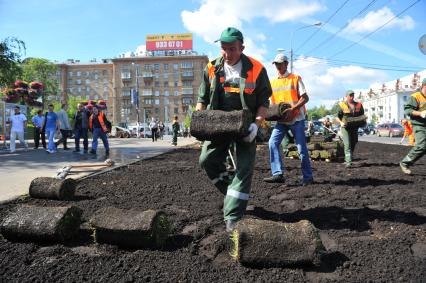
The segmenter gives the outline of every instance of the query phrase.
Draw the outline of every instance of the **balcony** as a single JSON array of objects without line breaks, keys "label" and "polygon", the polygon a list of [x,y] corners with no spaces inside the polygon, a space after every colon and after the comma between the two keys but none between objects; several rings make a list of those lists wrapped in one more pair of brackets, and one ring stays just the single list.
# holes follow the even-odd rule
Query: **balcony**
[{"label": "balcony", "polygon": [[122,81],[130,81],[132,80],[131,73],[129,72],[123,72],[122,71],[121,76]]},{"label": "balcony", "polygon": [[144,72],[142,75],[143,79],[146,80],[152,80],[154,76],[152,72]]},{"label": "balcony", "polygon": [[194,78],[194,73],[191,71],[184,71],[186,72],[182,72],[181,77],[182,80],[193,80]]}]

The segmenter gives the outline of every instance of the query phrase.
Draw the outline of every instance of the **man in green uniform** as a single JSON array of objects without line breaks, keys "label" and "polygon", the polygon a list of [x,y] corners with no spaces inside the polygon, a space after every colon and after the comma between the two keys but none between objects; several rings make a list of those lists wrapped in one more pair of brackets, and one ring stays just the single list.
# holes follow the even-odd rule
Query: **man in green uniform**
[{"label": "man in green uniform", "polygon": [[354,99],[354,92],[351,90],[347,90],[345,100],[339,103],[340,109],[337,115],[337,121],[340,122],[343,141],[344,145],[345,161],[346,168],[350,168],[352,165],[353,152],[358,141],[358,127],[347,126],[343,118],[356,117],[364,115],[364,110],[361,102],[356,102]]},{"label": "man in green uniform", "polygon": [[422,79],[422,83],[420,91],[413,93],[408,99],[404,106],[404,110],[405,114],[411,116],[411,122],[413,127],[414,137],[416,142],[409,152],[400,163],[401,170],[406,174],[411,174],[411,170],[408,168],[412,165],[426,153],[426,78]]},{"label": "man in green uniform", "polygon": [[[228,232],[233,230],[238,220],[243,216],[248,202],[255,159],[256,149],[256,143],[255,138],[259,127],[264,119],[269,103],[269,98],[272,92],[266,70],[260,62],[243,54],[244,47],[242,34],[238,29],[230,27],[223,31],[219,40],[221,45],[221,56],[210,62],[205,69],[203,79],[200,87],[196,110],[208,109],[229,111],[247,109],[253,114],[253,123],[250,124],[248,136],[238,140],[208,141],[204,142],[199,160],[200,164],[219,191],[225,195],[223,211],[226,228]],[[230,176],[226,170],[225,162],[231,142],[234,143],[236,152],[236,166],[234,175]]]}]

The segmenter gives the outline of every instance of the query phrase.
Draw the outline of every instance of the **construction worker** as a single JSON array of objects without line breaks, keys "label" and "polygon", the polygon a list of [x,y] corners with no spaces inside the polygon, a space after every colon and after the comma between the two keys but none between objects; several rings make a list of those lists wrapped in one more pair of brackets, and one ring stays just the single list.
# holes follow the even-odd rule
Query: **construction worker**
[{"label": "construction worker", "polygon": [[354,101],[354,91],[349,89],[346,93],[345,100],[339,103],[340,109],[337,116],[336,120],[340,123],[341,127],[341,131],[344,145],[345,163],[346,168],[350,168],[352,165],[353,155],[356,145],[358,141],[358,126],[348,126],[344,121],[344,117],[356,117],[364,115],[364,110],[361,102]]},{"label": "construction worker", "polygon": [[92,148],[90,151],[91,154],[96,154],[97,150],[98,142],[98,138],[101,138],[105,149],[105,155],[109,155],[109,151],[110,151],[107,134],[110,130],[110,124],[103,112],[99,110],[97,106],[94,106],[92,110],[92,114],[89,119],[89,127],[93,134]]},{"label": "construction worker", "polygon": [[[229,111],[247,109],[253,114],[253,120],[249,127],[249,133],[246,137],[235,140],[205,141],[202,147],[199,163],[220,192],[225,195],[223,210],[227,232],[232,231],[245,212],[249,197],[256,153],[256,143],[255,139],[258,130],[265,117],[269,102],[269,98],[272,92],[266,70],[260,62],[244,54],[243,35],[237,28],[229,27],[223,31],[219,39],[221,47],[221,56],[208,63],[200,86],[198,99],[196,107],[196,111],[207,109]],[[228,174],[225,163],[229,148],[231,143],[235,143],[236,159],[235,175],[233,177]]]},{"label": "construction worker", "polygon": [[178,134],[180,130],[180,126],[178,120],[178,116],[175,116],[172,125],[172,130],[173,134],[172,139],[172,145],[177,146]]},{"label": "construction worker", "polygon": [[402,144],[406,136],[409,136],[409,144],[412,146],[414,146],[415,140],[412,125],[410,121],[406,119],[402,119],[401,122],[404,128],[404,133],[402,138],[400,142],[400,144]]},{"label": "construction worker", "polygon": [[272,80],[271,84],[273,92],[271,99],[271,104],[277,104],[282,102],[291,104],[291,108],[287,109],[285,113],[286,118],[281,121],[278,121],[273,130],[269,142],[270,159],[272,176],[264,179],[265,182],[272,183],[285,183],[283,163],[280,153],[279,146],[287,132],[291,130],[296,144],[301,161],[301,165],[303,178],[301,182],[303,186],[313,183],[313,178],[309,155],[306,143],[305,130],[305,126],[306,112],[305,105],[309,100],[304,85],[300,76],[287,72],[288,58],[283,54],[278,54],[273,61],[278,72],[278,77]]},{"label": "construction worker", "polygon": [[408,99],[404,106],[404,110],[405,114],[410,116],[413,128],[414,135],[416,143],[415,145],[403,159],[400,163],[401,170],[406,174],[411,174],[411,170],[408,168],[412,165],[426,153],[426,78],[422,79],[422,83],[420,91],[413,93]]}]

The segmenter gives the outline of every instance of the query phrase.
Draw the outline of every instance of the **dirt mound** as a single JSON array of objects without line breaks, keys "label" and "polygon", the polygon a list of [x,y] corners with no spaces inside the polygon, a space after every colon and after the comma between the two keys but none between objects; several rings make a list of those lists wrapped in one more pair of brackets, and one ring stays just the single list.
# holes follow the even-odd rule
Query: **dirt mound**
[{"label": "dirt mound", "polygon": [[408,147],[360,142],[355,153],[354,167],[346,170],[343,164],[313,162],[315,184],[304,187],[296,186],[301,176],[300,161],[285,159],[287,184],[265,184],[262,179],[270,175],[269,154],[266,145],[259,146],[253,181],[248,217],[287,222],[297,222],[303,219],[311,221],[320,231],[321,240],[328,251],[323,257],[320,265],[301,268],[269,268],[257,269],[244,267],[231,261],[223,231],[222,208],[223,197],[213,186],[198,165],[199,149],[181,149],[82,181],[76,189],[76,198],[72,201],[46,200],[25,198],[0,207],[0,221],[18,204],[53,206],[73,205],[83,209],[82,219],[88,221],[96,210],[107,206],[144,211],[150,209],[165,211],[173,225],[172,235],[165,247],[159,250],[125,250],[109,245],[92,244],[87,238],[67,245],[43,245],[31,243],[13,243],[0,238],[0,279],[6,282],[41,281],[135,281],[142,282],[165,281],[208,281],[321,282],[424,282],[426,275],[426,195],[425,187],[426,175],[426,157],[419,160],[413,168],[413,176],[402,175],[398,163],[407,152]]}]

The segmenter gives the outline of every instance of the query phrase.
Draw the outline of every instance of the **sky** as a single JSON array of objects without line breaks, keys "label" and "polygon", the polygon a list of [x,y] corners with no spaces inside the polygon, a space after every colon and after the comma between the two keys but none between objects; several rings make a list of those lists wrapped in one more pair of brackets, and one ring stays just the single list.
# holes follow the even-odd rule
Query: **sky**
[{"label": "sky", "polygon": [[[276,76],[276,71],[271,62],[278,52],[284,52],[287,56],[292,48],[294,52],[294,72],[302,77],[310,99],[308,108],[321,105],[330,106],[348,90],[368,88],[372,85],[396,79],[426,69],[426,55],[419,50],[419,40],[426,32],[426,0],[226,0],[197,0],[187,1],[165,0],[161,1],[129,0],[0,0],[0,40],[10,37],[15,37],[26,42],[26,53],[23,57],[39,57],[61,62],[71,58],[88,63],[91,59],[113,58],[121,54],[145,49],[147,34],[193,33],[193,50],[214,60],[220,53],[219,43],[214,43],[226,27],[232,26],[241,30],[244,36],[245,54],[261,61],[266,68],[270,77]],[[320,22],[320,26],[313,25]]]}]

